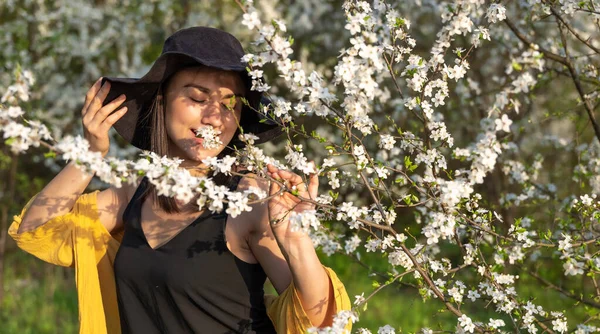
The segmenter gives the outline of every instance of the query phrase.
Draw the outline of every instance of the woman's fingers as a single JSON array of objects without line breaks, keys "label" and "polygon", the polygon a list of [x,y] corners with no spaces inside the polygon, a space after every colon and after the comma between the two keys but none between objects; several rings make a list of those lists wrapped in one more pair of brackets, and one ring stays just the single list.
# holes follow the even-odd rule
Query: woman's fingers
[{"label": "woman's fingers", "polygon": [[103,102],[108,94],[110,90],[110,84],[107,80],[104,84],[91,99],[87,107],[83,112],[83,117],[89,119],[89,120],[93,119],[97,111],[101,109]]},{"label": "woman's fingers", "polygon": [[[268,174],[273,178],[280,181],[282,183],[287,187],[291,189],[296,189],[302,197],[308,195],[308,197],[312,199],[316,198],[318,191],[318,177],[316,173],[310,174],[308,182],[308,187],[305,181],[297,174],[290,171],[278,169],[278,168],[274,166],[269,164],[267,166]],[[273,188],[275,192],[279,191],[280,187],[276,182],[271,182]],[[274,183],[277,186],[273,186]]]},{"label": "woman's fingers", "polygon": [[103,130],[107,131],[126,113],[128,109],[127,107],[123,107],[115,112],[108,116],[102,124]]},{"label": "woman's fingers", "polygon": [[126,96],[122,93],[121,95],[97,111],[91,121],[91,123],[99,125],[103,123],[111,113],[119,107],[126,100]]},{"label": "woman's fingers", "polygon": [[309,178],[308,191],[309,197],[314,200],[317,198],[318,194],[319,181],[318,180],[318,174],[316,173],[312,173]]},{"label": "woman's fingers", "polygon": [[290,183],[290,187],[297,186],[303,183],[304,182],[302,178],[298,175],[292,172],[284,170],[280,170],[279,169],[278,174],[281,178]]},{"label": "woman's fingers", "polygon": [[[270,177],[274,179],[279,180],[281,179],[277,174],[278,169],[274,166],[270,164],[267,164],[267,173]],[[270,195],[274,194],[280,191],[281,188],[278,182],[272,181],[270,183]]]},{"label": "woman's fingers", "polygon": [[280,181],[290,187],[297,185],[303,182],[302,178],[296,174],[292,172],[284,170],[279,169],[272,165],[268,164],[267,169],[271,177]]},{"label": "woman's fingers", "polygon": [[128,111],[126,107],[120,109],[115,112],[114,111],[125,102],[126,96],[122,95],[107,104],[103,106],[104,101],[108,95],[111,86],[109,82],[105,82],[102,86],[100,78],[90,89],[86,95],[85,103],[82,112],[82,120],[84,131],[84,137],[89,141],[91,151],[101,152],[104,157],[107,154],[110,146],[110,141],[108,133],[111,126],[123,116]]},{"label": "woman's fingers", "polygon": [[93,99],[97,94],[101,87],[102,77],[101,77],[93,84],[87,92],[86,95],[84,105],[82,109],[82,117],[86,113],[90,104]]}]

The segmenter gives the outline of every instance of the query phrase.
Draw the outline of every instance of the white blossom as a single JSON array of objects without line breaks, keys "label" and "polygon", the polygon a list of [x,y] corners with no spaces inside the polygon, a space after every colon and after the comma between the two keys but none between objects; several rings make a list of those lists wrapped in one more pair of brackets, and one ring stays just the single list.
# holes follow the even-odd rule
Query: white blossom
[{"label": "white blossom", "polygon": [[308,233],[310,229],[317,230],[321,224],[319,219],[316,214],[316,210],[306,210],[301,213],[293,212],[290,214],[289,221],[291,225],[291,229],[293,232],[298,231],[302,231]]},{"label": "white blossom", "polygon": [[493,3],[495,4],[491,4],[487,11],[486,17],[487,17],[489,22],[491,23],[495,23],[499,21],[502,21],[506,19],[506,9],[500,4],[499,4]]},{"label": "white blossom", "polygon": [[496,127],[496,131],[499,131],[510,132],[510,126],[512,123],[512,119],[511,121],[505,113],[500,119],[496,119],[495,121]]},{"label": "white blossom", "polygon": [[259,18],[258,16],[258,12],[254,10],[251,11],[243,14],[242,20],[242,24],[246,26],[247,28],[251,30],[255,28],[255,27],[259,27],[261,23]]},{"label": "white blossom", "polygon": [[386,325],[384,326],[379,328],[377,332],[377,334],[395,334],[395,330],[392,326],[388,325]]},{"label": "white blossom", "polygon": [[457,320],[459,320],[459,324],[462,329],[467,332],[472,333],[474,332],[475,326],[470,318],[464,314]]},{"label": "white blossom", "polygon": [[209,149],[214,149],[218,148],[223,144],[219,137],[220,131],[215,129],[211,126],[204,126],[195,130],[196,136],[203,138],[202,144],[204,148]]}]

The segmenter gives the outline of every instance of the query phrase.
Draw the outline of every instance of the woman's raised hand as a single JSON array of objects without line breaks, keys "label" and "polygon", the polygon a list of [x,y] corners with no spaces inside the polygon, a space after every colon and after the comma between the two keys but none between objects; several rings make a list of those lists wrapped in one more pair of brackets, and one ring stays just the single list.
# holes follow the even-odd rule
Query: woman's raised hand
[{"label": "woman's raised hand", "polygon": [[90,145],[90,151],[100,152],[103,157],[107,155],[110,145],[108,131],[127,111],[127,107],[122,108],[113,113],[126,99],[125,95],[121,95],[103,107],[103,103],[107,96],[110,90],[110,84],[107,80],[102,86],[102,78],[99,78],[87,92],[85,102],[82,111],[82,119],[84,134]]},{"label": "woman's raised hand", "polygon": [[[271,198],[268,203],[270,223],[276,238],[281,238],[290,239],[306,237],[307,235],[301,231],[293,231],[289,222],[289,217],[292,212],[301,213],[306,210],[311,210],[315,209],[315,205],[309,201],[302,200],[299,198],[309,199],[314,201],[318,195],[318,177],[316,173],[311,174],[308,179],[308,184],[298,175],[288,170],[283,170],[279,169],[273,165],[267,164],[267,174],[272,178],[278,180],[289,188],[295,190],[297,196],[287,191],[283,191],[278,183],[272,181],[270,184],[269,194]],[[273,196],[278,193],[281,195]]]}]

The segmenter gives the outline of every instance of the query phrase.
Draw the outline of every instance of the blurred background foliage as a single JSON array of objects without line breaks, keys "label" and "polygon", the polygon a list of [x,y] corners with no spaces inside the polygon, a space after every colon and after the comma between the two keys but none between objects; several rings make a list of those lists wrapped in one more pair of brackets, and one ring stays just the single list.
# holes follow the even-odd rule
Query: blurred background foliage
[{"label": "blurred background foliage", "polygon": [[[100,76],[141,76],[160,52],[165,38],[178,29],[195,25],[213,26],[231,32],[252,52],[252,34],[241,23],[241,11],[234,1],[149,0],[0,0],[0,92],[11,83],[14,71],[18,66],[32,71],[37,79],[31,100],[26,106],[28,119],[38,119],[48,125],[56,138],[67,133],[81,133],[80,109],[87,89]],[[77,300],[72,269],[50,266],[20,251],[5,235],[12,216],[19,213],[24,203],[47,184],[63,165],[44,157],[45,149],[32,149],[27,155],[15,156],[0,142],[0,192],[2,284],[0,295],[0,333],[77,333]],[[522,108],[515,121],[522,124],[512,140],[520,142],[520,151],[514,155],[529,168],[540,155],[546,157],[539,183],[554,183],[559,190],[554,204],[571,194],[586,193],[592,187],[584,181],[574,183],[570,176],[581,158],[576,152],[554,154],[555,149],[545,136],[568,134],[574,144],[590,142],[594,137],[582,109],[574,106],[575,95],[570,82],[561,78],[560,71],[539,72],[535,88],[519,102]],[[348,44],[349,33],[345,31],[342,1],[269,1],[256,1],[264,21],[281,17],[288,25],[288,31],[294,38],[294,58],[303,62],[308,72],[314,68],[330,78],[340,49]],[[469,144],[479,131],[478,120],[485,116],[495,94],[504,83],[494,78],[504,75],[508,64],[518,70],[518,55],[524,47],[511,41],[511,32],[505,28],[493,28],[492,41],[472,54],[470,75],[484,93],[476,99],[467,94],[451,95],[451,101],[440,108],[458,147]],[[368,303],[355,328],[364,327],[376,331],[379,326],[389,324],[405,332],[414,332],[423,327],[453,331],[457,320],[435,299],[423,300],[413,280],[406,279],[386,287]],[[390,268],[387,257],[362,251],[360,260],[344,254],[322,255],[321,260],[339,274],[351,297],[365,292],[365,296],[385,281]],[[550,227],[558,223],[557,207],[533,201],[519,206],[501,201],[502,194],[519,191],[518,186],[507,182],[500,165],[479,190],[486,203],[497,209],[508,223],[526,214]],[[577,323],[598,312],[598,308],[586,306],[547,287],[531,276],[521,275],[518,286],[519,294],[553,310],[565,311],[568,319]],[[441,25],[439,14],[426,5],[406,4],[402,14],[413,19],[410,32],[417,41],[416,53],[427,55]],[[550,260],[551,255],[540,253],[535,272],[558,285],[573,289],[585,285],[575,280],[563,282],[563,268]],[[400,211],[398,221],[403,222],[398,228],[419,236],[421,227],[410,212]],[[473,308],[465,302],[466,312],[478,319],[499,318],[492,306]],[[406,128],[417,127],[406,110],[384,110],[396,122]],[[115,136],[110,155],[131,158],[137,152]],[[556,38],[552,31],[531,25],[526,30],[539,38]],[[462,254],[455,247],[439,250],[454,263],[462,263]],[[274,93],[285,95],[285,90],[274,72],[267,72]],[[469,90],[464,80],[449,89],[461,91]],[[100,182],[93,182],[88,191],[104,187]],[[476,272],[467,270],[466,276],[476,280]],[[356,201],[363,195],[358,191],[351,195]],[[275,146],[266,145],[267,151],[276,152]],[[500,224],[497,231],[508,230]],[[368,275],[374,271],[383,275]],[[506,324],[512,320],[504,317]]]}]

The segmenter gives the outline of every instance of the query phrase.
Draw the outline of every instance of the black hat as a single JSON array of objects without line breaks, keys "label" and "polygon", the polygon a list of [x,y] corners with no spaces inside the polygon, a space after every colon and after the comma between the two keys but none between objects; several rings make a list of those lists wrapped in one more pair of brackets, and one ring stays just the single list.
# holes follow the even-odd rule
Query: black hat
[{"label": "black hat", "polygon": [[[250,90],[251,82],[246,69],[247,65],[241,60],[245,53],[239,41],[231,34],[214,28],[204,27],[193,27],[177,31],[165,41],[162,52],[149,71],[141,78],[102,78],[111,83],[111,89],[103,104],[108,103],[120,95],[125,93],[126,99],[122,106],[126,106],[129,110],[113,125],[117,132],[126,140],[133,145],[144,150],[150,150],[150,124],[144,118],[150,110],[152,103],[161,84],[173,74],[187,67],[201,65],[224,70],[239,72],[246,86],[246,99],[249,105],[244,105],[240,125],[245,133],[251,133],[259,137],[254,143],[262,143],[270,140],[281,134],[281,127],[272,119],[261,112],[255,112],[260,109],[260,104],[269,105],[269,100],[263,97],[260,92]],[[235,135],[230,145],[244,146]]]}]

